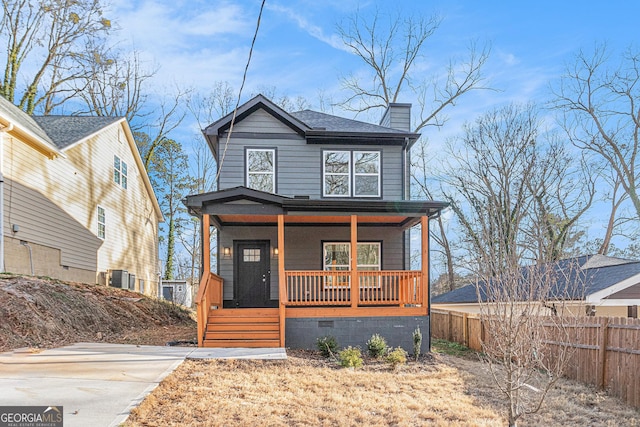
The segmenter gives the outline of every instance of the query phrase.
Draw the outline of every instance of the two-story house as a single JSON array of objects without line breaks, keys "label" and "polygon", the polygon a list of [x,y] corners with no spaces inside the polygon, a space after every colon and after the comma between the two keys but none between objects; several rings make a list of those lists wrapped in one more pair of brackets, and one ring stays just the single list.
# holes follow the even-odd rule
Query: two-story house
[{"label": "two-story house", "polygon": [[[427,337],[429,328],[428,249],[429,219],[437,216],[446,203],[409,200],[409,151],[420,135],[410,131],[410,104],[394,104],[389,107],[379,126],[313,111],[286,112],[261,94],[239,107],[232,127],[232,113],[205,128],[204,134],[218,165],[218,191],[190,196],[184,201],[191,213],[200,217],[203,225],[203,275],[198,296],[198,339],[201,346],[245,347],[250,346],[286,346],[296,348],[314,348],[318,336],[336,336],[339,346],[362,345],[376,332],[385,336],[390,345],[411,349],[411,335],[418,326]],[[411,271],[408,229],[417,224],[422,224],[421,270]],[[210,271],[210,230],[213,225],[217,230],[217,275]]]},{"label": "two-story house", "polygon": [[126,119],[115,117],[30,116],[0,96],[0,220],[2,235],[0,241],[0,260],[2,271],[47,276],[63,280],[116,285],[152,295],[158,294],[158,223],[164,219]]}]

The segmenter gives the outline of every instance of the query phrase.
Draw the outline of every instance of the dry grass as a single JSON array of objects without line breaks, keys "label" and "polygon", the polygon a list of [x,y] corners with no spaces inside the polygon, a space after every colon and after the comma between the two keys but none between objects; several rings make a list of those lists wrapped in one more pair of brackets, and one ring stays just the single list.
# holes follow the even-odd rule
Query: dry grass
[{"label": "dry grass", "polygon": [[165,380],[134,412],[126,425],[133,426],[189,425],[290,426],[294,425],[323,426],[350,425],[354,426],[421,425],[426,424],[448,426],[466,425],[472,416],[476,425],[495,425],[501,421],[494,411],[484,409],[475,405],[474,398],[464,393],[464,382],[455,369],[442,364],[420,363],[393,371],[379,365],[361,370],[340,369],[324,361],[306,357],[290,356],[287,361],[187,361],[172,375]]},{"label": "dry grass", "polygon": [[[426,357],[394,371],[384,364],[368,362],[363,370],[343,369],[310,353],[289,350],[289,360],[282,361],[187,361],[165,380],[131,415],[125,426],[163,426],[167,425],[196,426],[208,425],[213,426],[416,426],[423,425],[446,426],[487,426],[506,425],[501,398],[489,381],[488,373],[480,362],[472,359],[441,355]],[[548,398],[548,403],[539,414],[521,420],[520,425],[574,426],[640,426],[640,414],[617,400],[570,381],[562,381]]]}]

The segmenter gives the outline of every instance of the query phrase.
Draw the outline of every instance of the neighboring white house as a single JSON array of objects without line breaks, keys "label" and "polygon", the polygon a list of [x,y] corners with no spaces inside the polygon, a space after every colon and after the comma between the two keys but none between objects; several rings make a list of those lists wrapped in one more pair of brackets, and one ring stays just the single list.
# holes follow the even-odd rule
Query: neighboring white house
[{"label": "neighboring white house", "polygon": [[3,226],[0,260],[4,271],[47,276],[72,281],[107,284],[115,275],[122,279],[124,270],[128,273],[123,285],[153,296],[158,294],[158,223],[164,219],[125,117],[29,116],[0,96],[0,137],[2,158],[0,164],[3,179],[0,214]]}]

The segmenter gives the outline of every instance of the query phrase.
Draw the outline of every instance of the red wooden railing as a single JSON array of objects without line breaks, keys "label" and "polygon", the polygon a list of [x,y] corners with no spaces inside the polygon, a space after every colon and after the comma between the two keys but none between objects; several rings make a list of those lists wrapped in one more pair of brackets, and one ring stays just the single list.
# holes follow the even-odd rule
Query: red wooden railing
[{"label": "red wooden railing", "polygon": [[[286,271],[286,285],[285,306],[333,306],[352,305],[352,296],[350,280],[351,271]],[[422,271],[356,271],[356,282],[357,288],[353,295],[357,297],[356,305],[360,306],[375,305],[421,305],[424,290],[421,281]]]},{"label": "red wooden railing", "polygon": [[199,290],[196,299],[196,303],[198,335],[198,346],[202,348],[209,312],[212,306],[216,306],[222,309],[223,299],[223,280],[220,276],[206,271],[201,280]]}]

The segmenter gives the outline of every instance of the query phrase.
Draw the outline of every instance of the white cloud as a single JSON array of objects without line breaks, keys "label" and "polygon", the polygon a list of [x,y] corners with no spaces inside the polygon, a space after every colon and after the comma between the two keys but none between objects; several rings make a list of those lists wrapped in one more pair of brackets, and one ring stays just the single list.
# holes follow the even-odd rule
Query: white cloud
[{"label": "white cloud", "polygon": [[341,38],[336,33],[328,35],[324,33],[323,28],[310,22],[303,16],[292,9],[287,7],[275,4],[267,4],[268,9],[286,16],[290,20],[294,21],[299,28],[305,31],[310,35],[320,41],[336,49],[351,52],[344,44]]}]

